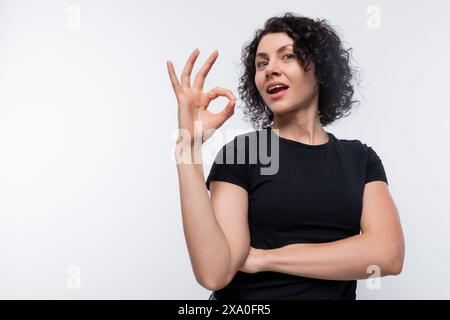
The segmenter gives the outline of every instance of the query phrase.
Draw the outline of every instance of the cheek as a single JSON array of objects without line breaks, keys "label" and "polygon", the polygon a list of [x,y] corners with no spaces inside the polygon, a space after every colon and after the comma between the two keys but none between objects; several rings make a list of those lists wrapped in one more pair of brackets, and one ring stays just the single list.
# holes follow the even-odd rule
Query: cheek
[{"label": "cheek", "polygon": [[297,73],[290,78],[296,80],[292,82],[296,88],[302,88],[303,90],[307,90],[311,89],[314,85],[315,81],[314,82],[314,78],[310,73],[300,72],[302,73]]},{"label": "cheek", "polygon": [[264,77],[257,73],[255,76],[255,83],[257,88],[261,95],[264,88]]}]

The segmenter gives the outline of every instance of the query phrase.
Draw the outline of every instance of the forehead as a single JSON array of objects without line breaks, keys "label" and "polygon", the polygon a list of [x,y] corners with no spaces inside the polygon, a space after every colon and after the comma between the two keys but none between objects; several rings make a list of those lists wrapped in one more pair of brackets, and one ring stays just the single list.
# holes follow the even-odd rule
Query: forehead
[{"label": "forehead", "polygon": [[[270,33],[263,36],[260,41],[257,48],[257,53],[263,52],[265,53],[269,53],[274,52],[280,47],[287,44],[294,44],[294,40],[291,38],[285,33],[280,32],[278,33]],[[287,48],[291,48],[290,46]]]}]

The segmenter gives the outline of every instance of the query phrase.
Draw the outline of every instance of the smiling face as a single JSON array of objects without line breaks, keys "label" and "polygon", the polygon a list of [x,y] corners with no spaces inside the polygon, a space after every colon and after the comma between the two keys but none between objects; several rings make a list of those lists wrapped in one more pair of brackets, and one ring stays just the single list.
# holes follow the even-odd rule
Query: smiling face
[{"label": "smiling face", "polygon": [[[317,78],[314,73],[314,65],[311,61],[308,72],[304,72],[301,62],[294,53],[293,45],[295,41],[282,31],[278,33],[270,33],[263,36],[258,45],[256,53],[255,64],[256,71],[255,76],[255,83],[260,94],[267,106],[271,109],[274,114],[279,114],[310,106],[312,100],[319,91],[314,92],[317,82]],[[280,82],[289,86],[286,92],[279,97],[271,96],[267,91],[267,86],[269,82]]]}]

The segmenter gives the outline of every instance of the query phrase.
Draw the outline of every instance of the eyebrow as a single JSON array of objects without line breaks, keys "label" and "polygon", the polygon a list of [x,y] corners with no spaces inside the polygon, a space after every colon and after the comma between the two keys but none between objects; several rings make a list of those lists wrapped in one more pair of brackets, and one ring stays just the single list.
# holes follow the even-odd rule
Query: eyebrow
[{"label": "eyebrow", "polygon": [[[287,47],[290,46],[294,46],[291,44],[288,44],[284,45],[278,48],[276,52],[279,52],[283,50]],[[260,52],[256,54],[256,57],[263,56],[268,56],[267,53],[261,52]]]}]

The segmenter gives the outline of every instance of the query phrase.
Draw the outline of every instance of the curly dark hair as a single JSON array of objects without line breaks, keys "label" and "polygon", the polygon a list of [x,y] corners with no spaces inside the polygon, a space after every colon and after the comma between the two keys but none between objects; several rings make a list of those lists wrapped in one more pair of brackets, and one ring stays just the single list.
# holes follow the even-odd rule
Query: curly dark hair
[{"label": "curly dark hair", "polygon": [[349,115],[353,104],[358,103],[360,100],[352,100],[354,92],[353,81],[358,75],[355,68],[350,65],[349,60],[352,48],[345,49],[336,31],[329,25],[325,19],[313,19],[289,12],[285,12],[283,17],[273,17],[266,20],[263,28],[256,31],[253,39],[242,48],[241,61],[244,67],[243,75],[240,77],[238,90],[241,98],[244,103],[243,112],[247,121],[249,116],[254,129],[267,128],[274,118],[274,114],[265,104],[255,84],[255,56],[258,45],[262,37],[269,33],[284,32],[294,40],[294,51],[305,71],[309,70],[310,59],[315,63],[315,73],[319,83],[319,95],[318,110],[321,124],[325,126],[338,119]]}]

